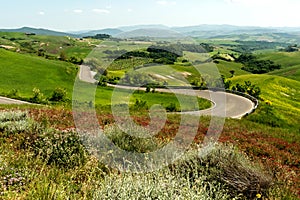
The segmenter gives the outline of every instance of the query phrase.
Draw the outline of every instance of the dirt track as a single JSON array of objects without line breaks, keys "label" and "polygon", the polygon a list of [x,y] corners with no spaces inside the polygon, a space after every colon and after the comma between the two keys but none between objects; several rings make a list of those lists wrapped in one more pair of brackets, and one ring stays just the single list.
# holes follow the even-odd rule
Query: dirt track
[{"label": "dirt track", "polygon": [[23,101],[12,99],[4,97],[0,97],[0,104],[30,104],[30,103]]}]

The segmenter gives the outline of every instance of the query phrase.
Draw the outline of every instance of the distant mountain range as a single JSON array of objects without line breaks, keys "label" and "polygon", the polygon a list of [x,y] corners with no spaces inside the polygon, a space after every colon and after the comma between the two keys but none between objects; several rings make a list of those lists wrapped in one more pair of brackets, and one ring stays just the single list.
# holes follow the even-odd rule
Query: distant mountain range
[{"label": "distant mountain range", "polygon": [[76,34],[61,32],[51,30],[40,28],[36,29],[38,28],[25,27],[21,27],[23,28],[13,29],[0,29],[0,32],[17,32],[30,33],[34,33],[38,35],[44,35],[61,36],[70,36],[77,37],[77,35]]},{"label": "distant mountain range", "polygon": [[45,29],[39,29],[27,27],[16,29],[0,29],[0,32],[16,32],[33,33],[41,35],[65,36],[80,37],[89,36],[93,36],[97,34],[108,34],[114,37],[130,38],[133,37],[182,37],[186,36],[208,38],[222,36],[248,34],[254,35],[255,34],[261,34],[284,33],[288,33],[300,35],[300,27],[266,27],[244,26],[222,25],[200,25],[196,26],[176,27],[170,27],[157,24],[159,25],[146,25],[126,26],[115,28],[109,28],[105,29],[84,31],[70,32],[61,32]]}]

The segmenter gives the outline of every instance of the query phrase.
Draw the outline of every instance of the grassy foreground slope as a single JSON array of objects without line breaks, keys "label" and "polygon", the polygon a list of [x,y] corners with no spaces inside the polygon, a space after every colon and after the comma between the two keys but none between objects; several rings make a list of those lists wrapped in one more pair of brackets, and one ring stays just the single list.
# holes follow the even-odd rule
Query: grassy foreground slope
[{"label": "grassy foreground slope", "polygon": [[238,76],[231,79],[235,83],[242,83],[246,80],[250,81],[261,88],[262,92],[261,96],[265,101],[269,101],[271,105],[268,111],[267,109],[266,112],[271,112],[268,114],[272,114],[272,117],[276,118],[277,124],[281,126],[287,124],[293,126],[299,126],[300,112],[300,82],[282,77],[271,75],[244,75],[242,76]]},{"label": "grassy foreground slope", "polygon": [[33,88],[37,88],[41,90],[45,95],[49,95],[54,89],[58,87],[65,88],[70,95],[72,90],[74,80],[77,73],[77,68],[75,65],[64,62],[58,61],[47,60],[43,58],[27,55],[20,54],[0,49],[0,71],[1,75],[0,82],[0,93],[9,93],[13,89],[18,90],[19,95],[23,97],[28,97],[32,96],[32,92]]}]

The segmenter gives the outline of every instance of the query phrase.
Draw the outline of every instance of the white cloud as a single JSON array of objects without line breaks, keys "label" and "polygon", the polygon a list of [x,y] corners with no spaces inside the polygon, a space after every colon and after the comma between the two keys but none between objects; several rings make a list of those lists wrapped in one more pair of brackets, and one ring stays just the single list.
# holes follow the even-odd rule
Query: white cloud
[{"label": "white cloud", "polygon": [[156,1],[156,3],[163,6],[171,5],[175,5],[178,4],[174,1],[158,0],[160,1]]},{"label": "white cloud", "polygon": [[77,9],[73,10],[74,13],[78,13],[79,14],[84,12],[82,11],[84,10]]},{"label": "white cloud", "polygon": [[134,10],[130,8],[127,9],[128,12],[132,12]]},{"label": "white cloud", "polygon": [[96,13],[104,14],[108,14],[111,12],[109,10],[103,9],[93,9],[92,11]]},{"label": "white cloud", "polygon": [[45,12],[41,11],[40,12],[39,10],[38,15],[45,15]]}]

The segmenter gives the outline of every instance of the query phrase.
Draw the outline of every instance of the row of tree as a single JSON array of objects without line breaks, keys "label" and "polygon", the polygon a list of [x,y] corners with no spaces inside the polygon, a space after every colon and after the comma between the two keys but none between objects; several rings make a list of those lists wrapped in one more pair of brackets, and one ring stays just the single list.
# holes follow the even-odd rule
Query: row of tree
[{"label": "row of tree", "polygon": [[188,44],[176,43],[178,44],[156,45],[152,45],[150,46],[145,50],[134,51],[128,52],[125,50],[108,50],[104,51],[108,58],[116,59],[118,60],[125,59],[129,59],[135,57],[146,58],[152,58],[154,63],[167,64],[174,64],[177,60],[178,57],[182,57],[184,51],[194,52],[199,53],[204,53],[213,51],[213,47],[207,44],[201,43],[203,44]]}]

